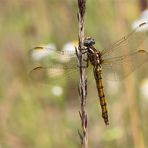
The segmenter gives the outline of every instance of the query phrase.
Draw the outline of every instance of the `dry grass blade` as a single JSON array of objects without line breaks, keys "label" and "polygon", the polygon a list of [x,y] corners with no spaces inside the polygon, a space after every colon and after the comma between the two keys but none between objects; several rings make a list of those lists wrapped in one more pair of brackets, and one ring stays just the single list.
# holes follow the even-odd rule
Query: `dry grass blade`
[{"label": "dry grass blade", "polygon": [[81,18],[84,18],[85,10],[86,4],[86,0],[78,0],[79,14],[80,12]]},{"label": "dry grass blade", "polygon": [[82,133],[79,132],[79,134],[81,142],[81,147],[83,148],[87,148],[88,146],[88,141],[87,124],[87,115],[85,109],[86,105],[87,89],[87,80],[85,74],[85,69],[83,67],[83,56],[82,52],[84,36],[84,19],[86,4],[86,0],[78,0],[78,6],[79,10],[78,15],[79,31],[78,39],[79,41],[79,45],[77,50],[76,48],[76,53],[78,61],[80,77],[79,89],[80,103],[80,109],[79,113],[81,121],[82,129]]}]

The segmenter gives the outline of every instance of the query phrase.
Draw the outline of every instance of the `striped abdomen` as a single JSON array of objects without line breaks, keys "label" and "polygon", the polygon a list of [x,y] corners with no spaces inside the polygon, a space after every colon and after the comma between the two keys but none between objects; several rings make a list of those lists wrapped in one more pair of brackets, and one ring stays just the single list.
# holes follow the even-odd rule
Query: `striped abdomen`
[{"label": "striped abdomen", "polygon": [[102,111],[102,116],[106,125],[109,125],[108,114],[106,101],[103,87],[102,79],[101,74],[101,70],[98,68],[94,68],[94,77],[95,75],[96,84],[97,88],[100,101],[100,103]]}]

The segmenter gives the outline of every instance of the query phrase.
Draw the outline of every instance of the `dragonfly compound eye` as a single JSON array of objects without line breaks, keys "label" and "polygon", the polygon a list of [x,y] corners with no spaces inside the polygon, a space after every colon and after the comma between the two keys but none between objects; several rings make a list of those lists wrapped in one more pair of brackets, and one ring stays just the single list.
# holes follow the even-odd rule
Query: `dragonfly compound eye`
[{"label": "dragonfly compound eye", "polygon": [[93,39],[94,38],[88,37],[84,39],[84,46],[89,47],[94,45],[95,44],[95,40]]}]

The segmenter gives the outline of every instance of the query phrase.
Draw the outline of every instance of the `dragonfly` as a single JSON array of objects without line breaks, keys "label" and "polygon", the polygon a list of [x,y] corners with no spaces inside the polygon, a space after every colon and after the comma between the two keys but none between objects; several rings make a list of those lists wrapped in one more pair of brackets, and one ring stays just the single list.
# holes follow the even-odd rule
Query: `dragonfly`
[{"label": "dragonfly", "polygon": [[[142,32],[143,28],[147,27],[148,23],[148,22],[143,22],[137,27],[128,34],[117,41],[107,48],[102,49],[104,50],[99,50],[93,45],[95,45],[95,41],[94,39],[90,37],[86,37],[84,40],[83,44],[82,53],[86,56],[84,61],[85,65],[83,68],[88,68],[91,64],[93,68],[93,73],[96,84],[99,100],[102,112],[102,117],[104,121],[105,125],[109,125],[109,118],[107,106],[107,102],[104,89],[103,82],[102,78],[108,80],[116,80],[114,81],[122,80],[135,70],[137,69],[148,60],[148,53],[146,50],[142,49],[137,49],[141,44],[147,36],[147,32]],[[46,65],[38,66],[34,68],[31,70],[31,74],[34,73],[45,70],[52,69],[56,66],[55,64],[47,66]],[[46,48],[42,46],[38,46],[33,49],[31,53],[33,54],[34,51],[38,50],[42,51],[49,50],[48,47]],[[71,63],[69,61],[65,67],[67,69],[77,69],[78,67],[77,63],[74,63],[74,66],[69,64]],[[56,55],[64,55],[65,57],[66,53],[64,52],[56,52]],[[72,58],[76,58],[76,54],[72,54]]]}]

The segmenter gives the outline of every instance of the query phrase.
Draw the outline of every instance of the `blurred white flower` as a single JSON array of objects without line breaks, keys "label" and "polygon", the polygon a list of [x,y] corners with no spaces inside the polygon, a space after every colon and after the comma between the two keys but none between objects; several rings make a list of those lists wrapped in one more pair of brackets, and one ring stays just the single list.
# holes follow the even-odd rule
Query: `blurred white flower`
[{"label": "blurred white flower", "polygon": [[64,53],[68,54],[69,55],[74,55],[75,53],[75,47],[78,47],[78,41],[72,41],[74,42],[69,42],[64,45],[63,49]]},{"label": "blurred white flower", "polygon": [[132,23],[132,27],[133,29],[137,28],[140,24],[145,23],[147,24],[142,25],[137,31],[143,32],[144,31],[148,31],[148,10],[146,10],[142,12],[139,19],[138,19]]},{"label": "blurred white flower", "polygon": [[61,96],[63,93],[63,88],[59,86],[54,86],[51,91],[52,91],[53,95],[57,96]]},{"label": "blurred white flower", "polygon": [[31,57],[34,61],[38,61],[44,58],[44,57],[48,56],[53,53],[56,49],[56,46],[53,44],[46,44],[48,45],[38,46],[36,47],[31,50]]},{"label": "blurred white flower", "polygon": [[148,78],[144,80],[143,80],[141,84],[141,89],[142,97],[143,95],[145,99],[148,99]]},{"label": "blurred white flower", "polygon": [[141,17],[142,18],[146,20],[147,22],[148,18],[148,10],[146,10],[142,12]]},{"label": "blurred white flower", "polygon": [[61,53],[60,60],[63,62],[69,62],[71,58],[76,56],[75,53],[75,47],[78,47],[78,41],[72,41],[74,42],[69,42],[64,45]]}]

